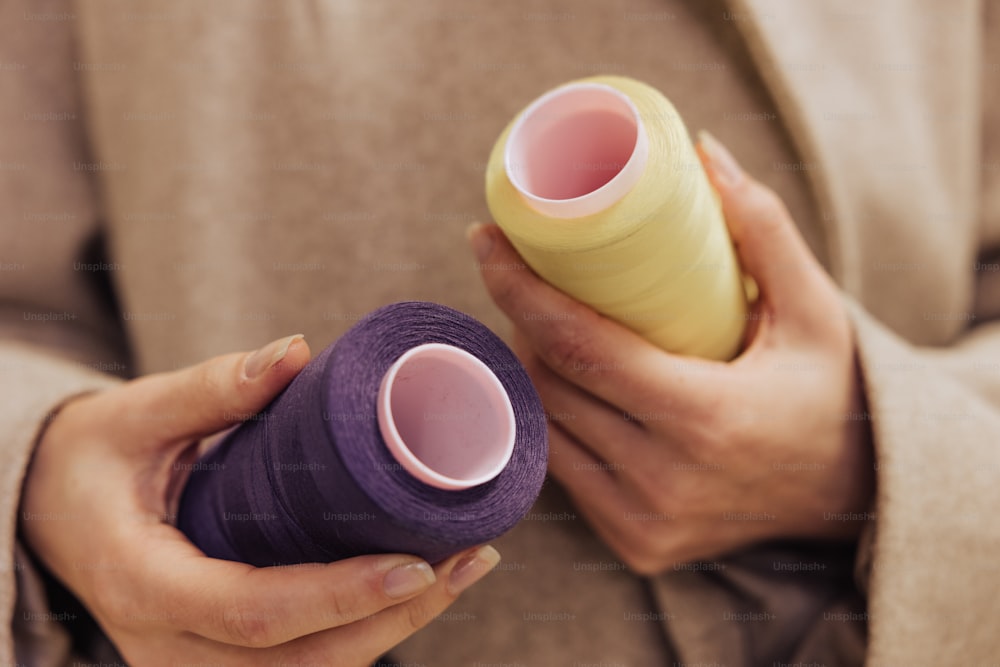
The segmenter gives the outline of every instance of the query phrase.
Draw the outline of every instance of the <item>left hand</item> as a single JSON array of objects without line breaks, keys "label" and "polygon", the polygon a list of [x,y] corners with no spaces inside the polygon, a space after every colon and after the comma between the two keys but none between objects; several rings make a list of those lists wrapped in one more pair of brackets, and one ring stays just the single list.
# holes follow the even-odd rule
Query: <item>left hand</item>
[{"label": "left hand", "polygon": [[235,665],[242,667],[286,665],[365,666],[438,616],[467,588],[497,564],[500,555],[489,546],[470,550],[432,566],[414,555],[376,554],[296,567],[260,567],[208,557],[169,523],[198,452],[198,441],[263,410],[307,364],[311,352],[300,336],[288,336],[257,351],[223,355],[188,368],[145,376],[104,391],[75,397],[62,404],[41,433],[23,488],[20,533],[37,558],[85,605],[128,664],[144,666]]},{"label": "left hand", "polygon": [[716,140],[705,138],[698,151],[721,200],[728,227],[743,268],[757,283],[761,294],[751,312],[745,349],[737,359],[725,364],[668,353],[540,280],[523,262],[496,226],[480,225],[469,232],[489,294],[515,325],[514,344],[550,414],[550,470],[605,542],[636,572],[653,575],[681,562],[712,557],[771,538],[854,538],[864,523],[848,515],[869,510],[874,488],[873,456],[852,331],[838,288],[810,253],[778,196],[745,174],[732,157]]}]

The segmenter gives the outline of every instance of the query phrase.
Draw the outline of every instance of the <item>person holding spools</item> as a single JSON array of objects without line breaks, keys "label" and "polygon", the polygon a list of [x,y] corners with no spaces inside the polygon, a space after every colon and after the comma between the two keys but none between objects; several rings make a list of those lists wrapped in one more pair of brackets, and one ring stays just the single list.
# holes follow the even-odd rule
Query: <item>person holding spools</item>
[{"label": "person holding spools", "polygon": [[[371,664],[484,665],[988,664],[1000,650],[989,619],[997,615],[995,556],[1000,387],[997,352],[1000,149],[996,70],[1000,14],[993,3],[875,3],[859,12],[830,1],[650,0],[512,3],[384,2],[46,2],[0,3],[0,448],[2,663],[173,665]],[[316,506],[308,497],[369,488],[379,472],[407,486],[430,472],[467,484],[484,480],[480,470],[428,458],[462,445],[424,448],[428,431],[449,434],[467,409],[389,405],[392,420],[378,421],[374,396],[428,397],[429,391],[378,392],[395,361],[382,356],[360,384],[312,383],[316,369],[347,369],[363,356],[379,307],[413,302],[446,304],[455,320],[503,333],[528,369],[549,421],[549,482],[515,528],[489,546],[469,546],[450,556],[385,552],[378,493],[362,511]],[[488,367],[462,376],[488,384],[523,371],[519,363],[457,345]],[[339,457],[295,444],[358,444],[336,488],[322,486]],[[446,509],[419,509],[405,529],[443,519],[449,540],[468,515]],[[403,352],[441,329],[432,307],[404,330]],[[467,507],[504,511],[474,484],[459,491]],[[308,366],[310,356],[346,339],[352,354]],[[303,416],[285,388],[294,383],[320,410]],[[488,472],[515,471],[501,437]],[[245,421],[208,454],[195,443]],[[473,262],[460,243],[463,230],[475,220],[497,220],[471,229]],[[417,509],[390,489],[396,508]]]}]

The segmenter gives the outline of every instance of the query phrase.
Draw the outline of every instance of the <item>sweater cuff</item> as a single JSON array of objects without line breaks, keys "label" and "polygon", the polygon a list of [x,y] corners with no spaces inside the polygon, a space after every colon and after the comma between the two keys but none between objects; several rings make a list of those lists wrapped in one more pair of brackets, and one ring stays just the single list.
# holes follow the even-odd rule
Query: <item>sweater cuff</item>
[{"label": "sweater cuff", "polygon": [[4,394],[0,406],[0,449],[5,465],[0,468],[0,599],[0,664],[19,664],[14,639],[60,647],[66,646],[60,621],[48,608],[42,580],[17,542],[21,491],[32,453],[40,435],[57,407],[76,395],[108,388],[121,382],[119,378],[99,373],[89,367],[59,358],[40,348],[23,343],[3,342],[0,346],[0,374],[4,379]]},{"label": "sweater cuff", "polygon": [[905,664],[920,665],[989,662],[995,658],[996,643],[993,628],[982,620],[1000,615],[1000,600],[996,595],[996,554],[1000,546],[1000,524],[985,508],[1000,507],[1000,486],[996,482],[1000,464],[1000,409],[939,366],[940,349],[932,354],[908,344],[876,321],[859,306],[849,300],[848,307],[853,322],[872,427],[877,483],[874,516],[861,539],[856,571],[868,598],[870,664]]}]

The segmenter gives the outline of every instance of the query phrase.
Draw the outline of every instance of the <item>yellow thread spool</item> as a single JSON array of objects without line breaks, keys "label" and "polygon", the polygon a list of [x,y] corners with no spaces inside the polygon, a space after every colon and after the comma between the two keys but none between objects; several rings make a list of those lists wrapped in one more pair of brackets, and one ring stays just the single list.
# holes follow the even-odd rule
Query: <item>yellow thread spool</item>
[{"label": "yellow thread spool", "polygon": [[746,322],[747,300],[740,272],[717,197],[702,168],[681,119],[668,99],[650,86],[626,77],[601,76],[570,82],[543,95],[521,112],[500,136],[490,156],[486,174],[486,196],[491,214],[530,267],[547,282],[635,331],[658,346],[672,352],[720,360],[732,359],[739,351]]}]

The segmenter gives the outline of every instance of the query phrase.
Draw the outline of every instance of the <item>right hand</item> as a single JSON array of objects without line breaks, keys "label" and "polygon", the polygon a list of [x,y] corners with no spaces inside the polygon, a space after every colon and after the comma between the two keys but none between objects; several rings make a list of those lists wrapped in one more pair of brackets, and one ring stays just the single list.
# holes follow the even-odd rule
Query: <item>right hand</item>
[{"label": "right hand", "polygon": [[328,563],[268,569],[208,558],[169,523],[189,467],[175,463],[195,461],[199,441],[264,408],[307,363],[311,352],[300,336],[274,341],[257,352],[229,354],[180,371],[153,375],[67,402],[48,425],[37,447],[22,496],[21,531],[34,553],[89,609],[127,662],[145,667],[190,662],[235,665],[309,664],[354,666],[368,664],[441,613],[460,592],[484,576],[500,559],[493,547],[480,547],[451,557],[433,568],[420,558],[404,555],[369,555]]}]

